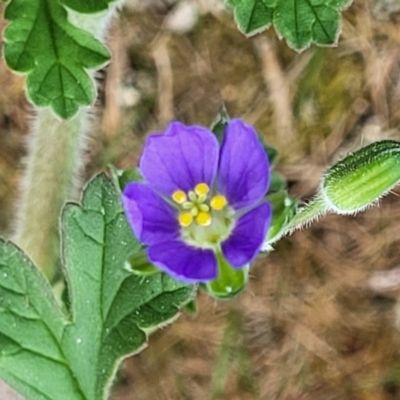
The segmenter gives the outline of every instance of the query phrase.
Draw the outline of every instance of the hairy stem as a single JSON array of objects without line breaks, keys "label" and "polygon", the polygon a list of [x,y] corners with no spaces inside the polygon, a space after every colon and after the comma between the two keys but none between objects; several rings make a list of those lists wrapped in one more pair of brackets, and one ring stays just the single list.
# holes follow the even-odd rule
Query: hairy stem
[{"label": "hairy stem", "polygon": [[[17,222],[13,239],[29,256],[51,282],[57,270],[57,262],[59,255],[59,218],[62,207],[67,200],[74,199],[73,187],[79,188],[78,179],[81,169],[84,164],[83,153],[87,140],[86,127],[88,116],[88,108],[82,108],[71,120],[61,121],[47,108],[37,110],[37,116],[31,136],[25,176],[23,181],[21,198],[16,218]],[[111,18],[115,11],[117,6],[122,1],[118,1],[110,5],[109,9],[101,13],[89,14],[82,14],[69,10],[68,14],[70,22],[76,26],[90,32],[98,39],[103,41]]]},{"label": "hairy stem", "polygon": [[50,109],[38,109],[36,122],[30,140],[30,145],[26,171],[22,187],[22,196],[17,212],[17,220],[16,231],[13,239],[31,258],[34,262],[50,280],[54,277],[57,258],[59,253],[58,236],[58,222],[61,209],[67,198],[71,198],[70,194],[74,177],[82,165],[80,152],[85,142],[84,126],[87,115],[87,111],[83,109],[73,118],[65,121],[59,120]]},{"label": "hairy stem", "polygon": [[326,202],[320,197],[316,197],[316,198],[306,205],[299,209],[299,210],[290,223],[287,227],[283,235],[283,236],[288,233],[297,229],[301,228],[305,225],[309,225],[315,220],[319,217],[327,212],[326,206]]},{"label": "hairy stem", "polygon": [[296,214],[290,222],[282,231],[267,242],[264,250],[268,250],[270,245],[277,242],[281,238],[291,233],[295,230],[300,229],[305,226],[308,226],[318,218],[323,215],[327,212],[326,202],[319,196],[318,196],[309,203],[303,206],[298,210]]}]

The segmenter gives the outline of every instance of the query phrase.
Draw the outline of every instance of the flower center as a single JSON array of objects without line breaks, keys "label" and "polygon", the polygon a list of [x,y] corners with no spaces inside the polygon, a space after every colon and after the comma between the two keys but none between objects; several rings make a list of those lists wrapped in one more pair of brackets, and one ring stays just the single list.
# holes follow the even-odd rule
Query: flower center
[{"label": "flower center", "polygon": [[181,227],[181,233],[182,237],[187,243],[198,247],[207,248],[215,248],[219,243],[227,238],[233,229],[234,224],[233,209],[229,207],[226,197],[220,194],[211,195],[209,186],[205,183],[198,183],[193,190],[187,193],[181,190],[176,191],[171,195],[172,199],[176,204],[179,210],[178,220]]}]

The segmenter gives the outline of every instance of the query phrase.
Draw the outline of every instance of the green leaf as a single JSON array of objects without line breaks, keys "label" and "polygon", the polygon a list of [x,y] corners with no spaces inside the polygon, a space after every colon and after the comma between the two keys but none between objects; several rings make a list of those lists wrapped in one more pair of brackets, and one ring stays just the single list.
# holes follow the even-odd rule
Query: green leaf
[{"label": "green leaf", "polygon": [[115,0],[83,0],[85,1],[79,0],[61,0],[61,3],[72,9],[81,13],[95,13],[107,9],[110,3],[117,1]]},{"label": "green leaf", "polygon": [[273,23],[279,35],[285,38],[289,46],[297,50],[302,50],[308,47],[313,43],[320,45],[334,45],[337,41],[340,30],[340,11],[352,1],[346,0],[226,0],[230,5],[234,7],[235,11],[235,18],[240,30],[247,35],[252,35],[267,28]]},{"label": "green leaf", "polygon": [[57,306],[48,283],[25,255],[14,244],[0,240],[0,376],[29,399],[60,399],[60,393],[69,393],[71,399],[84,399],[78,383],[69,367],[65,362],[65,355],[60,345],[64,331],[69,323]]},{"label": "green leaf", "polygon": [[[190,300],[193,293],[193,287],[176,281],[164,274],[157,274],[144,278],[133,275],[122,267],[129,256],[140,249],[140,245],[134,238],[124,216],[115,187],[104,175],[100,175],[86,189],[82,205],[70,204],[65,207],[62,227],[65,264],[72,302],[72,312],[75,324],[70,326],[65,333],[66,352],[76,374],[80,380],[88,399],[102,399],[105,385],[110,378],[118,361],[124,356],[137,352],[146,343],[146,334],[144,328],[153,328],[175,317],[179,306]],[[83,360],[81,354],[86,354]]]},{"label": "green leaf", "polygon": [[64,264],[69,293],[71,317],[64,316],[56,304],[50,288],[44,279],[24,255],[12,244],[0,241],[0,376],[27,397],[33,399],[64,400],[67,393],[70,400],[99,400],[105,398],[106,392],[119,361],[128,355],[140,351],[146,343],[148,334],[176,317],[180,308],[193,299],[194,286],[178,282],[161,272],[147,277],[136,276],[124,268],[126,259],[142,248],[133,236],[122,211],[118,192],[110,180],[101,174],[89,184],[85,191],[81,205],[71,203],[66,205],[62,217],[62,239]]},{"label": "green leaf", "polygon": [[55,0],[12,0],[5,10],[5,18],[10,22],[5,31],[4,36],[5,40],[4,53],[7,64],[15,71],[28,74],[27,83],[27,89],[30,100],[37,106],[51,106],[55,113],[64,119],[72,117],[78,110],[81,105],[90,105],[95,99],[95,87],[93,81],[86,70],[104,65],[108,61],[110,56],[108,50],[97,40],[87,32],[77,28],[68,22],[66,9]]},{"label": "green leaf", "polygon": [[277,5],[274,15],[274,24],[278,33],[286,39],[290,47],[299,50],[309,47],[311,43],[322,45],[332,45],[336,43],[340,30],[340,9],[344,6],[343,1],[327,0],[280,0]]},{"label": "green leaf", "polygon": [[277,0],[226,0],[235,10],[235,19],[240,30],[247,35],[253,35],[269,27],[272,23],[274,10]]}]

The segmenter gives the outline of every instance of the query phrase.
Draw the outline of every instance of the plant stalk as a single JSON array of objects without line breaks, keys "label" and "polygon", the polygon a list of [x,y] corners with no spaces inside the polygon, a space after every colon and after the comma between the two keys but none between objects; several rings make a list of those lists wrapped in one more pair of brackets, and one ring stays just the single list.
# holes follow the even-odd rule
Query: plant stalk
[{"label": "plant stalk", "polygon": [[16,217],[17,222],[16,229],[13,239],[29,256],[32,260],[42,271],[50,281],[54,278],[59,254],[59,216],[66,199],[72,199],[71,190],[75,177],[83,164],[81,150],[84,146],[86,139],[84,134],[87,111],[83,108],[72,119],[64,121],[59,119],[48,107],[37,111],[37,117],[33,131],[31,135],[25,175],[22,184],[22,193]]},{"label": "plant stalk", "polygon": [[[25,175],[23,179],[21,197],[16,217],[16,225],[13,241],[23,249],[48,279],[52,281],[56,275],[59,255],[59,219],[61,210],[66,200],[75,200],[74,189],[80,189],[79,178],[84,162],[84,151],[87,141],[87,130],[88,108],[83,108],[72,118],[64,121],[55,116],[49,108],[37,108],[37,117],[31,135]],[[103,41],[110,21],[120,0],[109,6],[109,9],[101,13],[91,14],[81,14],[68,9],[68,16],[71,23],[93,34],[98,40]],[[90,71],[91,76],[94,77],[94,71]]]}]

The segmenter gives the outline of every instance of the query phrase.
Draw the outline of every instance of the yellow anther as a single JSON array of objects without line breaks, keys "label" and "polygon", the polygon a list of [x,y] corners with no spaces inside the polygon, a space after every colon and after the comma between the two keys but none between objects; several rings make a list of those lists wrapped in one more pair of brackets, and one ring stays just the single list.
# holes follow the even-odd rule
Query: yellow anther
[{"label": "yellow anther", "polygon": [[175,202],[179,204],[183,204],[187,199],[187,197],[186,193],[181,190],[177,190],[172,194],[172,198]]},{"label": "yellow anther", "polygon": [[217,195],[211,198],[210,205],[214,210],[221,210],[227,205],[227,201],[224,195]]},{"label": "yellow anther", "polygon": [[205,183],[200,183],[196,185],[194,190],[197,195],[199,196],[203,195],[207,195],[209,192],[209,186]]},{"label": "yellow anther", "polygon": [[193,215],[189,212],[183,212],[179,214],[179,223],[182,227],[186,227],[190,225],[192,223],[193,219]]},{"label": "yellow anther", "polygon": [[211,222],[212,219],[210,214],[206,212],[199,212],[199,213],[196,217],[196,221],[199,225],[204,226],[208,226],[212,223]]}]

